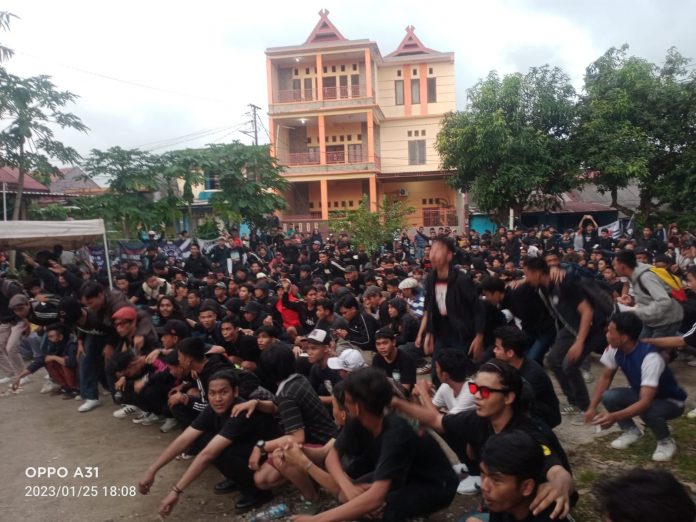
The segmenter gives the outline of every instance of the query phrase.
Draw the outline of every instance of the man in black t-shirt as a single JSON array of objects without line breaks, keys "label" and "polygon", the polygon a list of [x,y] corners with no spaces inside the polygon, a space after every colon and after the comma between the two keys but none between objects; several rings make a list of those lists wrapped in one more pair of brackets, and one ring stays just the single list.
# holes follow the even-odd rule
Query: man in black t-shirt
[{"label": "man in black t-shirt", "polygon": [[327,331],[319,329],[313,329],[306,338],[307,342],[307,349],[308,361],[312,364],[308,378],[313,388],[317,393],[322,403],[327,406],[331,406],[332,402],[332,393],[333,385],[342,380],[339,372],[328,367],[328,360],[330,357],[330,336]]},{"label": "man in black t-shirt", "polygon": [[259,411],[248,415],[230,416],[232,408],[241,402],[239,398],[239,381],[237,375],[231,371],[224,370],[215,374],[210,378],[208,390],[209,404],[196,418],[189,427],[170,444],[147,470],[139,483],[140,493],[147,494],[154,482],[155,476],[159,470],[192,444],[201,442],[206,446],[192,462],[184,474],[174,485],[161,503],[159,512],[161,516],[169,515],[184,489],[196,479],[206,468],[212,462],[228,480],[233,480],[243,497],[235,504],[238,514],[266,503],[271,497],[270,493],[258,489],[254,483],[253,473],[248,466],[248,460],[257,440],[277,437],[280,433],[280,429],[272,416]]},{"label": "man in black t-shirt", "polygon": [[[384,507],[383,520],[393,522],[430,514],[449,505],[455,493],[457,480],[447,458],[435,440],[427,433],[421,436],[412,429],[406,420],[393,413],[384,414],[393,394],[392,386],[380,371],[369,368],[350,374],[345,381],[345,402],[350,418],[326,459],[326,467],[340,488],[339,498],[346,503],[323,514],[330,520],[358,520]],[[351,477],[341,468],[341,458],[352,458]],[[293,519],[298,522],[305,522],[310,517],[298,516]]]},{"label": "man in black t-shirt", "polygon": [[409,394],[416,382],[416,364],[414,359],[407,354],[397,348],[396,344],[395,335],[391,327],[387,326],[379,329],[375,334],[375,341],[377,353],[373,356],[372,365],[373,368],[378,368],[384,371],[389,378],[402,387],[405,394]]}]

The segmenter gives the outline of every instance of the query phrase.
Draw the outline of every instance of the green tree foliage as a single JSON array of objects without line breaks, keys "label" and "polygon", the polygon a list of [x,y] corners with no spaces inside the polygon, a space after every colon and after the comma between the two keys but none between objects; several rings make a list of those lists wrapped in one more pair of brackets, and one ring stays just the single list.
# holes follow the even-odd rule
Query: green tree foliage
[{"label": "green tree foliage", "polygon": [[413,213],[414,209],[399,201],[392,202],[385,196],[376,212],[370,211],[370,205],[368,196],[364,196],[356,210],[344,212],[338,211],[330,212],[329,228],[332,232],[337,233],[345,230],[349,231],[353,243],[364,247],[368,255],[379,251],[380,247],[392,242],[395,233],[404,229],[407,225],[406,220],[407,216]]},{"label": "green tree foliage", "polygon": [[[6,11],[0,11],[0,31],[9,31],[12,18],[17,18],[15,15]],[[14,52],[13,50],[1,44],[0,45],[0,63],[4,62],[13,56]]]},{"label": "green tree foliage", "polygon": [[561,69],[544,66],[531,69],[526,75],[518,74],[505,75],[502,79],[494,71],[468,91],[469,105],[465,110],[446,115],[436,145],[442,159],[442,168],[454,170],[450,180],[452,185],[464,191],[470,191],[480,210],[492,213],[501,223],[511,207],[518,213],[529,207],[549,207],[555,203],[557,195],[579,185],[577,164],[568,140],[573,130],[575,111],[575,92],[566,74]]},{"label": "green tree foliage", "polygon": [[611,194],[613,207],[622,208],[617,196],[618,189],[637,181],[641,194],[641,212],[645,218],[660,204],[666,204],[676,211],[693,209],[694,194],[687,191],[696,184],[693,168],[693,150],[696,134],[696,93],[694,72],[688,73],[688,61],[673,48],[669,50],[662,68],[642,58],[628,55],[628,45],[617,48],[611,48],[586,69],[584,93],[579,104],[579,126],[573,142],[581,157],[585,169],[594,172],[592,180],[600,190]]}]

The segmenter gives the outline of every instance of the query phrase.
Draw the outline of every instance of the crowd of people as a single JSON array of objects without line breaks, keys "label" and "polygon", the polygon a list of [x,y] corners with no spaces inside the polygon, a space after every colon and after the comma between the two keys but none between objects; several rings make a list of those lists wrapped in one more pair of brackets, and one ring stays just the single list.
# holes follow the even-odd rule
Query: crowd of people
[{"label": "crowd of people", "polygon": [[[192,462],[163,498],[159,514],[168,516],[188,486],[212,463],[225,479],[215,486],[215,493],[240,492],[235,508],[240,514],[270,502],[274,488],[290,483],[302,494],[303,508],[294,521],[356,520],[365,516],[399,522],[447,508],[456,494],[482,494],[483,504],[473,512],[460,514],[465,522],[565,520],[578,497],[569,460],[554,431],[566,415],[571,423],[622,429],[610,446],[620,452],[639,440],[647,427],[656,440],[653,461],[668,462],[678,452],[667,422],[685,414],[687,395],[669,367],[676,358],[689,362],[696,345],[696,238],[673,227],[644,228],[638,238],[615,238],[607,231],[599,232],[592,216],[584,216],[576,230],[559,231],[552,227],[460,234],[448,228],[406,231],[375,255],[369,255],[346,234],[295,233],[272,229],[241,238],[236,229],[222,235],[206,253],[194,241],[186,258],[167,257],[152,235],[143,258],[118,260],[111,276],[56,246],[52,251],[21,252],[26,276],[21,280],[4,273],[0,279],[0,382],[18,388],[42,367],[50,378],[40,392],[80,401],[80,414],[102,406],[99,385],[116,405],[115,421],[158,426],[162,432],[182,430],[144,472],[138,486],[144,495],[152,490],[157,471],[176,458]],[[607,520],[694,520],[695,507],[686,490],[668,473],[637,470],[599,484],[595,492]],[[337,508],[320,511],[320,492],[335,496]],[[590,392],[592,354],[604,368]],[[611,387],[619,368],[629,385]],[[669,494],[671,512],[661,500],[651,507],[650,500]],[[563,395],[559,400],[549,373],[555,378]]]}]

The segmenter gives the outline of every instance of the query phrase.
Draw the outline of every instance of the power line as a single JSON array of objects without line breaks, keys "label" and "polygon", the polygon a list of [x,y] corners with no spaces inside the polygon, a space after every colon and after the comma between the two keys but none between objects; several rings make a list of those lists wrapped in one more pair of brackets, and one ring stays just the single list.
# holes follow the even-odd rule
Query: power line
[{"label": "power line", "polygon": [[208,129],[174,137],[158,140],[150,142],[144,143],[135,147],[136,148],[140,148],[157,145],[185,138],[201,135],[220,130],[225,130],[231,128],[226,126],[227,127],[221,127],[214,129]]},{"label": "power line", "polygon": [[212,136],[231,130],[228,135],[233,133],[237,131],[239,126],[234,127],[229,127],[219,130],[213,131],[189,138],[183,139],[173,142],[148,149],[149,152],[164,148],[179,145],[204,138],[209,138]]},{"label": "power line", "polygon": [[15,53],[31,58],[50,63],[85,74],[112,81],[132,86],[169,94],[190,98],[194,98],[211,102],[228,104],[230,100],[224,100],[182,92],[132,81],[93,71],[72,65],[54,61],[22,51],[15,50]]}]

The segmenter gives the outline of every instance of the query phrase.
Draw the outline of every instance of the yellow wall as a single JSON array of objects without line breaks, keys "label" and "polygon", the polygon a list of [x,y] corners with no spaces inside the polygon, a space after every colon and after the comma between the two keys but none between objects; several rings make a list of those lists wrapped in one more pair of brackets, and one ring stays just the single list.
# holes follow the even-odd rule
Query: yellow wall
[{"label": "yellow wall", "polygon": [[[435,140],[440,127],[440,116],[428,118],[410,118],[386,120],[379,126],[381,146],[379,154],[381,158],[382,173],[431,171],[440,169],[440,159],[435,147]],[[408,146],[408,140],[415,140],[426,139],[426,164],[409,165]],[[412,131],[412,136],[408,138],[408,131]],[[420,136],[414,136],[417,130]],[[421,136],[425,130],[425,139]]]},{"label": "yellow wall", "polygon": [[[423,208],[432,208],[440,206],[438,199],[445,199],[448,205],[452,207],[456,207],[459,195],[457,191],[449,186],[443,178],[438,180],[424,180],[404,182],[400,181],[385,182],[381,183],[379,190],[379,195],[380,201],[386,195],[389,200],[403,201],[406,205],[414,208],[414,212],[409,216],[408,221],[409,225],[414,226],[419,226],[423,224],[422,213]],[[406,197],[399,196],[399,190],[404,189],[409,193]],[[434,200],[430,204],[430,198]],[[425,198],[426,203],[422,204]]]}]

